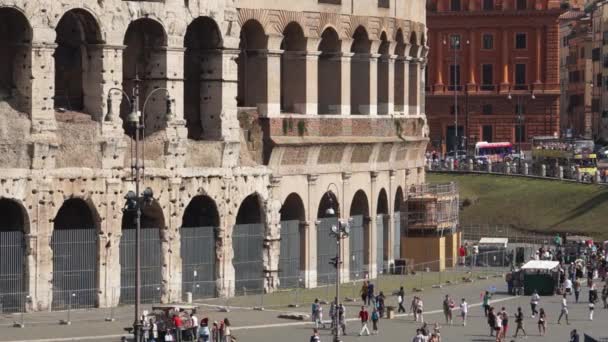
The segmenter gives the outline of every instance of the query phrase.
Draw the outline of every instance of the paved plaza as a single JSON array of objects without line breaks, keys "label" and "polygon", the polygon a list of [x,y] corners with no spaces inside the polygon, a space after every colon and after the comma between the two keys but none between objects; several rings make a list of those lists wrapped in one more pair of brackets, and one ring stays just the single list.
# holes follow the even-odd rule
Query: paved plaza
[{"label": "paved plaza", "polygon": [[[444,342],[461,341],[495,341],[489,335],[489,330],[481,308],[480,292],[495,286],[497,291],[492,305],[498,308],[505,306],[510,316],[509,336],[513,334],[515,325],[513,316],[518,306],[522,307],[526,315],[525,327],[529,335],[527,341],[567,341],[571,328],[597,337],[608,336],[608,311],[598,305],[593,322],[588,320],[587,288],[583,289],[581,296],[582,302],[578,304],[570,303],[570,326],[564,323],[557,325],[557,318],[560,308],[559,297],[542,297],[540,305],[547,311],[549,323],[546,337],[539,336],[535,320],[529,318],[529,296],[515,297],[505,295],[505,287],[501,278],[491,278],[486,280],[479,280],[471,284],[459,284],[436,289],[425,290],[422,294],[425,304],[425,320],[431,324],[437,322],[441,323],[441,333]],[[123,307],[113,311],[101,309],[83,311],[77,310],[71,312],[72,326],[59,325],[59,320],[67,318],[67,312],[35,313],[24,315],[26,329],[13,328],[12,323],[21,319],[19,315],[3,315],[0,324],[0,341],[119,341],[124,332],[123,328],[131,324],[132,307]],[[279,320],[276,315],[286,311],[308,313],[309,305],[305,304],[296,309],[268,309],[264,311],[254,311],[248,308],[235,308],[229,313],[218,312],[214,304],[203,304],[200,317],[208,316],[212,320],[219,320],[228,317],[234,325],[234,334],[242,341],[252,342],[273,341],[307,341],[312,331],[310,322]],[[409,313],[402,315],[393,320],[381,320],[380,324],[381,330],[379,336],[363,337],[357,336],[360,325],[356,318],[359,308],[359,303],[349,303],[347,307],[347,334],[343,341],[410,341],[420,323],[415,323]],[[441,302],[445,294],[450,294],[457,302],[464,296],[471,306],[469,320],[466,327],[461,326],[457,313],[453,326],[445,326],[441,309]],[[322,330],[322,341],[331,341],[328,330]],[[114,314],[116,322],[105,322],[104,318]],[[395,298],[390,296],[387,305],[395,305]],[[406,293],[407,301],[411,300],[411,293]],[[324,307],[326,314],[329,307]]]}]

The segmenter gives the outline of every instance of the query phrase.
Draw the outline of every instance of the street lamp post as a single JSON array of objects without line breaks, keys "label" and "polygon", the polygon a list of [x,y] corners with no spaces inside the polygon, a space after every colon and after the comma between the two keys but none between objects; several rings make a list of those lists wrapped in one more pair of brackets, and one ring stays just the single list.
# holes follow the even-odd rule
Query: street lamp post
[{"label": "street lamp post", "polygon": [[335,308],[333,338],[333,342],[340,342],[340,329],[339,325],[340,319],[340,268],[342,264],[341,258],[342,240],[349,236],[350,230],[350,226],[349,221],[340,219],[339,210],[335,208],[335,204],[331,195],[331,190],[332,184],[338,190],[337,184],[330,183],[326,192],[329,202],[329,206],[325,212],[326,217],[335,217],[335,224],[332,225],[329,236],[335,238],[337,247],[336,256],[329,262],[336,268]]},{"label": "street lamp post", "polygon": [[[153,198],[153,191],[148,186],[141,194],[140,191],[142,180],[145,170],[145,161],[143,157],[145,145],[145,110],[148,102],[152,95],[159,91],[166,91],[167,109],[166,118],[167,122],[171,121],[174,117],[172,104],[173,100],[169,94],[169,90],[165,88],[157,88],[148,94],[145,100],[141,112],[139,112],[139,86],[140,80],[136,74],[134,82],[132,101],[122,89],[118,88],[111,88],[108,93],[108,112],[106,116],[106,121],[112,121],[116,119],[113,110],[111,94],[113,90],[121,92],[131,106],[131,112],[127,115],[126,120],[127,125],[135,130],[135,147],[130,152],[135,155],[131,167],[132,177],[135,184],[135,192],[129,190],[124,197],[126,201],[123,211],[128,212],[135,212],[136,234],[135,238],[136,250],[136,273],[135,286],[136,296],[134,312],[133,334],[135,342],[140,342],[142,338],[142,323],[140,317],[141,295],[141,224],[142,208],[152,202]],[[142,146],[142,160],[140,164],[140,142]]]},{"label": "street lamp post", "polygon": [[[517,120],[516,118],[517,128],[516,141],[518,152],[518,172],[521,172],[521,160],[523,156],[521,147],[522,139],[523,134],[522,129],[524,121],[523,110],[524,99],[524,95],[520,95],[516,97]],[[531,96],[531,100],[535,100],[536,98],[535,94],[532,91]],[[512,100],[514,98],[510,92],[508,95],[508,100]]]},{"label": "street lamp post", "polygon": [[[452,83],[454,99],[454,117],[455,115],[454,124],[454,141],[455,145],[454,158],[458,160],[458,152],[461,148],[461,144],[459,140],[458,125],[458,118],[459,114],[458,105],[458,94],[460,82],[460,68],[458,62],[458,52],[461,47],[460,35],[455,35],[450,37],[450,45],[453,51],[454,70],[453,71],[453,83]],[[442,44],[447,45],[447,41],[444,39]],[[470,41],[466,39],[466,44],[469,45]],[[466,132],[464,132],[464,133],[466,137]]]}]

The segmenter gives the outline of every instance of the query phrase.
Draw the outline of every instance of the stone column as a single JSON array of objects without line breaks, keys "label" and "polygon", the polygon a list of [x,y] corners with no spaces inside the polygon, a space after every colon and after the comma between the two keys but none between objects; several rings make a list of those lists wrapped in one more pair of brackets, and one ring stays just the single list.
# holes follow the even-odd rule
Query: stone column
[{"label": "stone column", "polygon": [[409,88],[409,115],[420,115],[420,103],[421,99],[420,97],[421,93],[420,90],[420,76],[421,70],[418,59],[412,59],[409,66],[410,68],[410,73],[409,77],[410,81]]},{"label": "stone column", "polygon": [[[349,190],[350,180],[353,174],[349,172],[342,172],[342,191],[340,195],[337,195],[340,203],[340,215],[342,219],[349,219],[350,215],[349,209],[350,205],[350,200],[354,194],[354,191]],[[342,240],[341,256],[342,264],[340,270],[340,279],[341,283],[350,282],[350,237]]]},{"label": "stone column", "polygon": [[306,261],[306,267],[304,271],[304,283],[306,288],[313,288],[317,286],[317,234],[318,228],[316,224],[317,218],[317,211],[310,208],[317,208],[319,204],[314,201],[315,199],[319,198],[318,193],[317,184],[318,174],[309,174],[307,179],[308,181],[308,220],[313,223],[311,228],[310,224],[307,226],[310,228],[305,231],[306,240],[305,242],[307,255],[308,257]]},{"label": "stone column", "polygon": [[172,215],[172,213],[176,213],[180,211],[178,197],[182,183],[181,178],[172,178],[168,181],[171,190],[168,193],[169,200],[163,203],[168,207],[162,211],[166,218],[166,227],[161,227],[161,251],[162,272],[161,303],[172,303],[182,301],[182,260],[180,251],[181,249],[181,215]]},{"label": "stone column", "polygon": [[396,199],[392,197],[395,196],[395,190],[397,187],[395,183],[396,174],[395,170],[389,170],[389,192],[388,199],[389,221],[389,226],[388,233],[389,231],[388,242],[388,249],[387,251],[389,268],[390,270],[394,266],[395,254],[398,252],[394,250],[395,238],[395,200]]},{"label": "stone column", "polygon": [[370,54],[369,57],[369,107],[361,114],[367,114],[373,116],[378,115],[378,61],[381,54]]},{"label": "stone column", "polygon": [[31,109],[32,131],[33,134],[56,130],[57,127],[54,115],[54,82],[55,78],[54,55],[57,44],[40,44],[32,43],[31,64]]},{"label": "stone column", "polygon": [[351,92],[350,88],[351,82],[351,60],[355,53],[344,52],[335,57],[340,64],[340,83],[341,81],[340,97],[337,110],[337,114],[342,115],[350,115],[352,111],[351,110]]},{"label": "stone column", "polygon": [[378,236],[377,229],[377,198],[376,193],[378,172],[373,170],[370,174],[370,199],[369,197],[370,205],[370,211],[369,215],[370,217],[367,238],[369,242],[368,248],[365,252],[369,257],[368,261],[369,265],[368,266],[369,278],[376,278],[378,273],[377,264],[378,257],[382,258],[382,256],[378,256],[377,241]]},{"label": "stone column", "polygon": [[100,292],[99,295],[99,306],[103,308],[117,306],[119,302],[121,281],[120,272],[120,241],[122,234],[121,224],[122,220],[122,204],[124,200],[122,197],[121,180],[114,178],[107,178],[106,185],[105,200],[107,204],[104,212],[105,220],[102,220],[99,247],[99,270],[98,279]]},{"label": "stone column", "polygon": [[386,83],[381,86],[387,89],[381,89],[386,92],[383,97],[378,104],[378,114],[393,114],[395,111],[395,61],[397,57],[396,55],[384,55],[380,57],[379,62],[382,67],[382,69],[386,71],[387,78],[386,79],[378,77],[378,79]]},{"label": "stone column", "polygon": [[32,220],[32,225],[30,229],[30,233],[26,237],[26,243],[28,259],[33,262],[28,270],[28,275],[31,300],[31,309],[38,311],[50,310],[52,302],[52,295],[53,253],[50,244],[52,235],[54,214],[53,210],[52,179],[47,176],[47,178],[38,182],[35,197],[35,220]]},{"label": "stone column", "polygon": [[304,86],[305,96],[305,100],[303,106],[303,108],[299,109],[302,113],[312,115],[318,115],[318,67],[319,57],[321,53],[317,51],[307,51],[305,57],[305,61],[306,77]]},{"label": "stone column", "polygon": [[403,101],[403,105],[402,112],[404,115],[409,114],[410,110],[409,107],[410,101],[409,96],[410,86],[411,88],[410,81],[410,64],[409,57],[401,57],[401,63],[403,63],[403,76],[404,80],[403,95],[404,100]]},{"label": "stone column", "polygon": [[265,97],[260,104],[258,102],[258,109],[261,116],[270,117],[279,115],[281,112],[280,104],[281,88],[281,57],[283,53],[283,50],[269,50],[265,51],[262,51],[258,57],[264,61],[267,66],[267,72],[266,77],[267,81],[265,85]]},{"label": "stone column", "polygon": [[503,68],[502,81],[500,85],[500,92],[508,92],[510,84],[509,83],[509,62],[508,58],[509,54],[509,46],[508,41],[509,43],[508,30],[503,28],[502,35],[502,58],[501,62]]}]

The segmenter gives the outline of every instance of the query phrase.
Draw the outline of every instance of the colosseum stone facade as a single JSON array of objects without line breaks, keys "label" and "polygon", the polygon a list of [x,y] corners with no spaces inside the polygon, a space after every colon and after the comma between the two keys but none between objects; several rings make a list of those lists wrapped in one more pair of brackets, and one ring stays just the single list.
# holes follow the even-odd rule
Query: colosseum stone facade
[{"label": "colosseum stone facade", "polygon": [[274,290],[282,286],[314,286],[332,280],[333,268],[328,263],[336,246],[328,236],[332,218],[324,218],[326,207],[336,205],[341,218],[352,218],[351,235],[343,245],[342,280],[374,275],[389,268],[400,253],[401,208],[410,187],[424,182],[424,152],[428,139],[424,105],[424,79],[427,51],[424,0],[311,0],[289,1],[253,0],[0,0],[0,261],[0,290],[5,311],[61,309],[67,305],[108,307],[133,300],[134,272],[133,212],[124,211],[126,192],[135,188],[132,177],[133,133],[124,120],[131,111],[133,88],[139,88],[139,110],[145,118],[143,157],[145,164],[144,186],[154,190],[154,200],[145,206],[142,219],[143,300],[180,301],[184,292],[193,292],[195,297],[221,296]]}]

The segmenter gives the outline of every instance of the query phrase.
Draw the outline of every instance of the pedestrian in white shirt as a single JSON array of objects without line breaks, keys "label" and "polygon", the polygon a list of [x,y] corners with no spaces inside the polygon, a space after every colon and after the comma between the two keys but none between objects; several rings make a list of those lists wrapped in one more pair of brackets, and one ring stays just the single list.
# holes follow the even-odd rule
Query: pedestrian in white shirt
[{"label": "pedestrian in white shirt", "polygon": [[460,314],[462,319],[463,325],[464,326],[466,326],[466,324],[468,313],[468,304],[465,299],[466,298],[462,298],[460,305]]},{"label": "pedestrian in white shirt", "polygon": [[560,324],[561,318],[565,316],[567,326],[568,324],[569,326],[568,311],[568,307],[567,303],[566,294],[564,294],[561,301],[561,310],[557,323]]},{"label": "pedestrian in white shirt", "polygon": [[573,284],[571,279],[567,278],[564,282],[564,286],[565,292],[566,294],[571,295],[572,293]]}]

